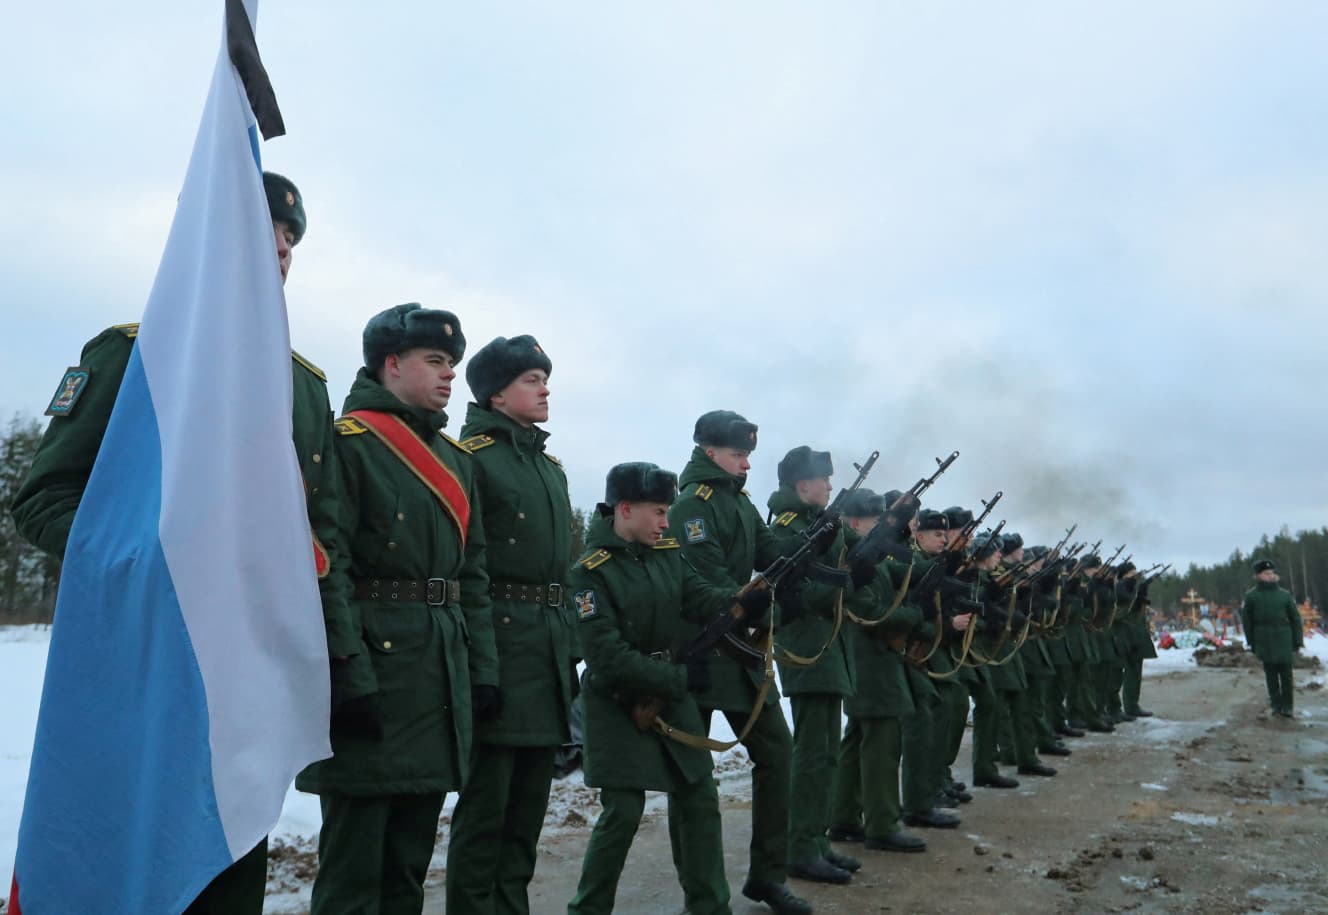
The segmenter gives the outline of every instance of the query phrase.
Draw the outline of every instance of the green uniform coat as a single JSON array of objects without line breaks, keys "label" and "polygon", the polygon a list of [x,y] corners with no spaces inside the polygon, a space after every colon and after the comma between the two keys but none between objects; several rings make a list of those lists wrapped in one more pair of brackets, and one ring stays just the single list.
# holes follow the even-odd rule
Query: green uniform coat
[{"label": "green uniform coat", "polygon": [[[471,455],[482,511],[486,545],[486,566],[490,582],[536,585],[563,584],[570,565],[572,512],[563,467],[544,450],[548,433],[536,427],[524,428],[501,413],[470,404],[463,430],[463,445]],[[558,607],[506,599],[501,589],[492,599],[493,632],[498,653],[502,709],[500,716],[476,726],[475,741],[508,746],[557,746],[569,741],[568,716],[571,703],[571,673],[574,650],[573,616],[563,600]]]},{"label": "green uniform coat", "polygon": [[[844,712],[852,718],[906,717],[914,712],[904,656],[890,644],[892,640],[902,640],[921,623],[921,611],[905,602],[883,623],[869,629],[846,622],[843,637],[857,674],[856,693],[844,701]],[[856,591],[848,602],[857,616],[867,620],[879,619],[894,602],[896,591],[888,568],[884,562],[878,568],[875,579],[864,588]],[[859,539],[852,530],[845,528],[846,546]]]},{"label": "green uniform coat", "polygon": [[1246,592],[1240,612],[1246,640],[1262,663],[1276,665],[1293,663],[1295,652],[1303,648],[1303,625],[1292,595],[1275,582],[1260,582]]},{"label": "green uniform coat", "polygon": [[628,712],[638,699],[653,697],[668,701],[660,716],[670,724],[692,734],[705,734],[695,697],[686,690],[686,667],[671,660],[687,633],[682,618],[707,619],[728,606],[733,592],[707,583],[685,559],[676,540],[664,538],[654,548],[623,541],[613,531],[612,516],[601,508],[592,522],[586,546],[591,551],[572,568],[569,584],[571,605],[579,618],[578,629],[587,664],[585,679],[585,783],[594,787],[642,789],[675,792],[708,777],[714,765],[709,751],[686,746],[652,731],[639,732]]},{"label": "green uniform coat", "polygon": [[[826,694],[847,697],[855,694],[855,672],[853,655],[846,651],[843,629],[831,640],[836,605],[841,597],[841,589],[809,578],[801,584],[801,600],[806,608],[790,622],[780,625],[776,631],[776,642],[784,650],[803,657],[812,657],[826,645],[818,662],[810,667],[798,667],[781,661],[778,666],[785,695]],[[792,486],[782,486],[768,498],[768,506],[773,516],[770,527],[784,552],[791,552],[801,540],[801,534],[813,524],[822,509],[801,502]],[[824,562],[835,564],[844,552],[844,538],[841,530],[824,554]],[[781,601],[781,616],[788,612]]]},{"label": "green uniform coat", "polygon": [[434,606],[419,602],[355,599],[350,603],[368,662],[354,668],[355,694],[378,693],[383,720],[383,741],[333,734],[333,758],[310,765],[297,778],[298,789],[313,793],[364,797],[456,791],[467,777],[472,739],[471,685],[499,685],[480,500],[471,457],[455,442],[439,433],[447,416],[406,405],[361,368],[343,409],[382,411],[402,419],[456,476],[468,495],[471,508],[465,548],[454,523],[433,494],[395,454],[361,424],[340,420],[336,446],[342,481],[340,530],[348,551],[352,579],[443,579],[460,582],[460,602]]}]

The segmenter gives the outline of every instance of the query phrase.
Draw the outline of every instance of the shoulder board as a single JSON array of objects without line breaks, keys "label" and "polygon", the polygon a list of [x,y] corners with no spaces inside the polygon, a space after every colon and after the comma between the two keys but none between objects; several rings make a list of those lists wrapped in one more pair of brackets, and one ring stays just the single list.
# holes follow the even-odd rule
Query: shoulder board
[{"label": "shoulder board", "polygon": [[746,490],[741,488],[740,493],[740,494],[750,499],[750,493]]},{"label": "shoulder board", "polygon": [[677,538],[667,537],[663,537],[654,545],[654,549],[659,550],[677,549],[681,547]]},{"label": "shoulder board", "polygon": [[773,523],[778,526],[788,526],[798,517],[798,513],[793,511],[786,511],[778,516]]},{"label": "shoulder board", "polygon": [[581,559],[578,564],[590,571],[602,565],[610,559],[612,554],[602,548],[595,552]]},{"label": "shoulder board", "polygon": [[327,379],[323,371],[300,354],[292,349],[291,352],[292,359],[297,363],[305,368],[321,381],[326,383]]},{"label": "shoulder board", "polygon": [[116,330],[123,334],[127,337],[132,339],[137,336],[139,328],[139,323],[127,323],[125,324],[113,325],[112,329]]},{"label": "shoulder board", "polygon": [[481,449],[495,444],[495,439],[490,436],[481,434],[469,437],[460,442],[460,446],[469,453],[473,453]]},{"label": "shoulder board", "polygon": [[334,425],[338,434],[345,436],[352,435],[361,434],[368,431],[368,427],[360,420],[354,417],[347,416],[336,420]]},{"label": "shoulder board", "polygon": [[556,465],[561,466],[561,461],[556,457],[546,452],[543,452],[544,456],[551,461]]},{"label": "shoulder board", "polygon": [[469,453],[468,449],[460,442],[452,438],[439,430],[439,436],[447,442],[462,452]]},{"label": "shoulder board", "polygon": [[698,484],[694,494],[703,501],[709,501],[714,493],[713,487],[706,484]]}]

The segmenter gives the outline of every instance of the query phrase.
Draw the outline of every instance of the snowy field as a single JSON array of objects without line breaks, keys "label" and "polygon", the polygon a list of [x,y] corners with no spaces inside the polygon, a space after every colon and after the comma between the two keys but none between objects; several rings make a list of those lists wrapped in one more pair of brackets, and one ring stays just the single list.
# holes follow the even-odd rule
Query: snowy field
[{"label": "snowy field", "polygon": [[[12,866],[50,635],[48,627],[0,627],[0,710],[0,798],[0,872],[4,872],[0,893],[7,894],[8,874]],[[545,829],[582,828],[595,807],[595,790],[585,787],[579,772],[556,785]],[[290,789],[281,818],[273,832],[274,839],[309,849],[320,825],[318,799]],[[717,771],[723,796],[748,797],[750,788],[744,754],[740,748],[717,758]],[[1158,675],[1193,667],[1193,648],[1161,650],[1158,659],[1145,662],[1145,675]],[[1305,654],[1315,655],[1328,666],[1328,637],[1316,633],[1306,640]],[[721,741],[733,738],[722,716],[715,716],[713,737]],[[650,808],[662,807],[665,797],[651,798]],[[446,851],[442,842],[435,860],[440,866]],[[306,889],[293,893],[292,903],[308,895]],[[449,813],[457,796],[449,794],[445,809]],[[788,699],[784,700],[785,713],[792,720]],[[283,908],[278,900],[270,899],[277,909]],[[1322,672],[1314,678],[1323,681]]]}]

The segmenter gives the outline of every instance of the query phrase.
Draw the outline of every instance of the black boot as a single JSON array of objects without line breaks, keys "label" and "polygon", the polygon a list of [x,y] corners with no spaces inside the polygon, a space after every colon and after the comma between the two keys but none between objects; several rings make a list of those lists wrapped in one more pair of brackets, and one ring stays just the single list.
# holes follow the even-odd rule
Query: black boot
[{"label": "black boot", "polygon": [[793,894],[785,884],[772,881],[761,881],[749,879],[742,888],[742,894],[753,901],[766,903],[776,915],[812,915],[813,909],[809,903]]},{"label": "black boot", "polygon": [[847,871],[832,864],[823,858],[817,857],[795,862],[790,862],[787,869],[790,875],[805,880],[834,884],[848,884],[851,879],[851,874]]}]

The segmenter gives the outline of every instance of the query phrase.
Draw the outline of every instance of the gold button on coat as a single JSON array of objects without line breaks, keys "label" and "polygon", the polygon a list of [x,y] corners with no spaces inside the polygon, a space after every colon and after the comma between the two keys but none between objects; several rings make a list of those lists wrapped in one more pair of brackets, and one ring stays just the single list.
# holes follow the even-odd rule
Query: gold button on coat
[{"label": "gold button on coat", "polygon": [[390,650],[392,647],[392,643],[389,639],[383,642],[383,648],[386,650]]}]

